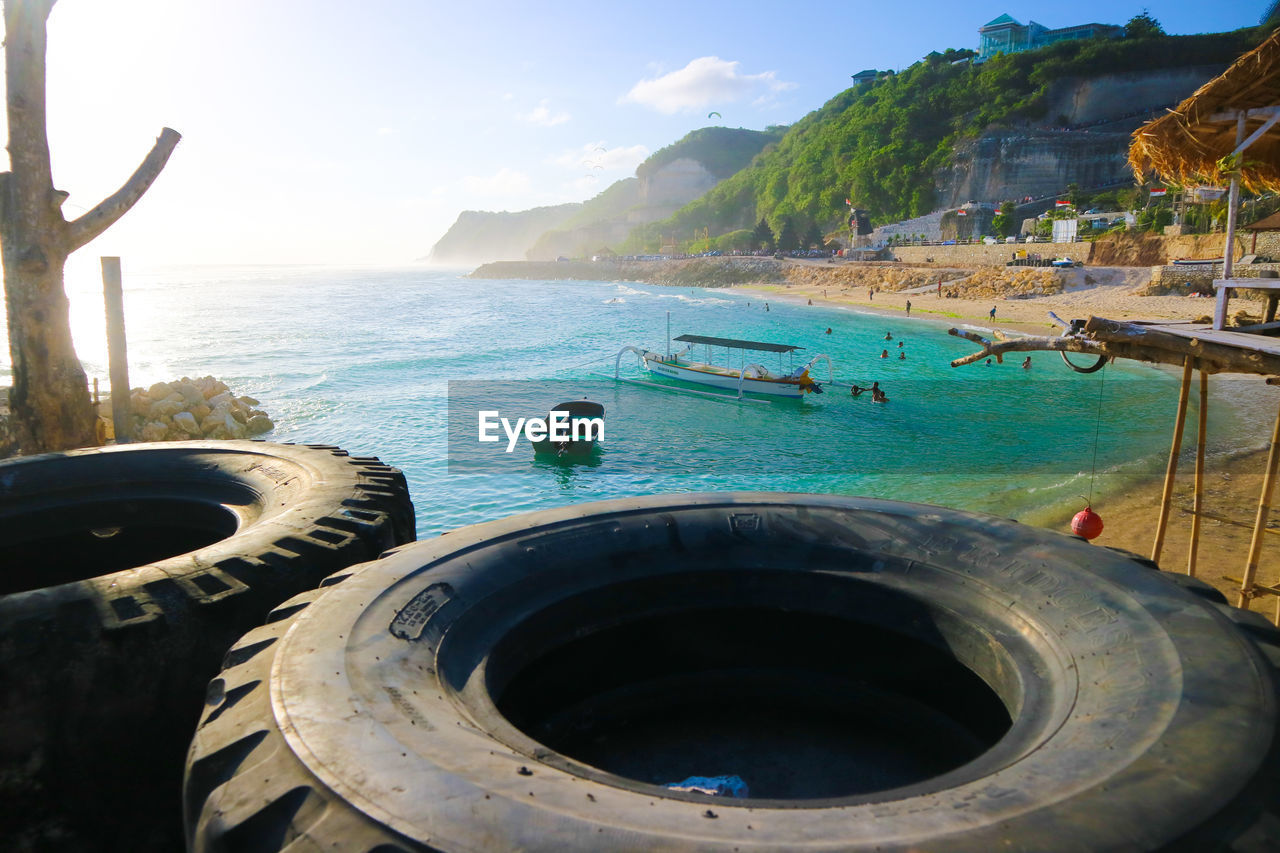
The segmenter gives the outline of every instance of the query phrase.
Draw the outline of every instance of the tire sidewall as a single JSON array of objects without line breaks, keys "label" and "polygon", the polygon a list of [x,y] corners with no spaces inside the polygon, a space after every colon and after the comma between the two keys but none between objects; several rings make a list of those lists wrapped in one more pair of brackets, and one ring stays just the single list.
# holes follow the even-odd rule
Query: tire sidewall
[{"label": "tire sidewall", "polygon": [[[1209,820],[1258,775],[1275,729],[1274,686],[1262,656],[1215,609],[1119,555],[1064,537],[994,518],[932,507],[862,499],[742,493],[627,499],[526,515],[469,528],[388,556],[336,588],[300,617],[276,658],[271,702],[288,742],[308,770],[365,814],[422,843],[468,850],[479,825],[502,834],[501,845],[543,850],[577,843],[659,850],[676,837],[725,848],[744,839],[782,849],[803,839],[814,846],[1047,849],[1149,849],[1173,842]],[[1021,636],[1037,650],[1020,668],[1025,707],[1009,709],[1015,721],[1009,740],[940,781],[876,795],[815,803],[732,802],[678,794],[611,776],[551,752],[509,727],[484,696],[485,633],[462,627],[490,621],[489,641],[556,601],[595,588],[667,573],[696,571],[729,553],[737,570],[844,574],[850,582],[891,585],[931,595],[1025,659]],[[373,777],[353,755],[404,754]],[[1195,785],[1169,785],[1182,776],[1195,777]]]}]

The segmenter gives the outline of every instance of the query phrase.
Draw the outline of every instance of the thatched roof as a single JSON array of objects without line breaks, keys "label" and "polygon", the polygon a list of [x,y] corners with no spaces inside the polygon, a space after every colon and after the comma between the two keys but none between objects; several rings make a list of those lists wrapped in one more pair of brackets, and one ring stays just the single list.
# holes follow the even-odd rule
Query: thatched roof
[{"label": "thatched roof", "polygon": [[1253,223],[1242,227],[1246,230],[1257,231],[1275,231],[1280,230],[1280,211]]},{"label": "thatched roof", "polygon": [[[1236,148],[1236,115],[1239,111],[1280,107],[1280,29],[1254,49],[1242,56],[1218,77],[1208,82],[1168,114],[1146,124],[1134,132],[1129,154],[1130,163],[1140,181],[1150,168],[1164,180],[1183,185],[1201,182],[1223,185],[1231,178],[1219,168],[1219,162]],[[1276,124],[1243,154],[1242,182],[1252,190],[1280,190],[1280,124]],[[1246,136],[1260,126],[1266,115],[1248,120]]]}]

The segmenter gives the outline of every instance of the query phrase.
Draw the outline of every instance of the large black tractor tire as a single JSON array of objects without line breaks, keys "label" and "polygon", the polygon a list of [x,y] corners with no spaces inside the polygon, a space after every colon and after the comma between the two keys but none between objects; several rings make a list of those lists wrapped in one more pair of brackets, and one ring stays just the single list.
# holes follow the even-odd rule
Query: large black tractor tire
[{"label": "large black tractor tire", "polygon": [[[1210,600],[1119,554],[1064,536],[991,517],[927,506],[831,496],[729,493],[627,499],[540,512],[470,527],[390,553],[287,602],[233,648],[209,694],[188,758],[184,807],[189,851],[283,850],[980,851],[1278,850],[1277,630]],[[750,789],[744,799],[674,791],[668,784],[722,775],[739,775]]]},{"label": "large black tractor tire", "polygon": [[17,458],[0,462],[0,837],[6,850],[172,850],[181,848],[180,794],[183,757],[208,682],[231,643],[287,597],[317,586],[325,576],[414,538],[413,510],[402,473],[371,458],[356,458],[337,448],[241,441],[138,444]]}]

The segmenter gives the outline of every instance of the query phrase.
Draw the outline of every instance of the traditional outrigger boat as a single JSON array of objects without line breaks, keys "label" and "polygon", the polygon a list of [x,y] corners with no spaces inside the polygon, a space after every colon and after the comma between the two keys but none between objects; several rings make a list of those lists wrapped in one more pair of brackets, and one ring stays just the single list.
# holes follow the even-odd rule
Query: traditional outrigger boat
[{"label": "traditional outrigger boat", "polygon": [[[746,363],[745,352],[763,352],[778,353],[780,362],[783,354],[791,354],[803,348],[799,346],[694,335],[681,335],[673,340],[689,344],[684,350],[664,355],[633,346],[624,347],[615,358],[615,379],[619,378],[620,362],[624,353],[631,352],[640,357],[646,370],[655,375],[701,385],[736,391],[739,398],[744,392],[780,397],[798,398],[807,393],[822,393],[821,384],[810,375],[810,369],[821,360],[827,361],[830,382],[834,381],[831,360],[827,355],[817,355],[801,367],[788,371],[780,366],[776,374],[760,363]],[[724,347],[730,361],[733,351],[744,353],[737,367],[711,364],[712,347]],[[693,348],[699,345],[707,346],[707,361],[697,361],[690,357]]]}]

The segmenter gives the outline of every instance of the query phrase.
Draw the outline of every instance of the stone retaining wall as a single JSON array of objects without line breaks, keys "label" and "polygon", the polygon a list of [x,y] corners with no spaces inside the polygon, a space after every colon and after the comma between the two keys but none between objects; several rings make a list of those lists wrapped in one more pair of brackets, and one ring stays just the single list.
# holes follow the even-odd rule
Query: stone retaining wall
[{"label": "stone retaining wall", "polygon": [[[1190,292],[1213,293],[1212,280],[1222,277],[1223,269],[1222,262],[1213,264],[1179,265],[1155,266],[1151,268],[1151,283],[1149,289],[1154,292],[1168,292],[1183,293]],[[1280,271],[1280,264],[1272,263],[1233,266],[1233,277],[1238,278],[1257,277],[1260,270]]]},{"label": "stone retaining wall", "polygon": [[912,246],[896,247],[892,249],[894,258],[899,261],[911,263],[931,263],[941,266],[1003,266],[1012,260],[1015,252],[1025,249],[1030,254],[1037,253],[1043,258],[1055,258],[1066,257],[1083,262],[1088,262],[1092,244],[1086,242],[1061,244],[1049,243],[1019,244],[977,244],[946,246]]}]

